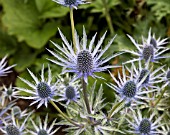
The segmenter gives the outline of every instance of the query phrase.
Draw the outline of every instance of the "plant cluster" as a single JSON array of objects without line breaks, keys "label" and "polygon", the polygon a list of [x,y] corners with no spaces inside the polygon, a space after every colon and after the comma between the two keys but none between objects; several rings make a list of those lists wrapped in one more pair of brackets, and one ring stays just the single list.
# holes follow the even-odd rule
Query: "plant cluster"
[{"label": "plant cluster", "polygon": [[[79,5],[90,5],[94,6],[95,2],[90,3],[84,0],[53,0],[54,2],[51,6],[56,3],[65,6],[69,9],[72,35],[72,42],[69,42],[59,27],[58,30],[60,37],[60,44],[50,40],[53,46],[46,49],[52,56],[45,59],[52,64],[41,63],[41,69],[39,77],[29,69],[27,70],[31,78],[17,77],[26,85],[13,87],[11,84],[10,87],[2,86],[0,101],[1,105],[0,116],[0,129],[3,134],[10,135],[54,135],[62,128],[65,134],[72,135],[119,135],[124,134],[129,135],[133,134],[146,135],[170,135],[170,93],[169,89],[170,85],[170,70],[168,66],[161,61],[170,58],[170,56],[166,54],[170,49],[167,45],[168,43],[168,38],[158,37],[152,33],[152,28],[148,29],[147,36],[142,36],[138,41],[127,33],[127,36],[134,46],[133,49],[123,49],[116,53],[112,51],[111,46],[117,36],[115,35],[108,8],[102,13],[106,14],[106,19],[108,24],[111,37],[106,43],[106,31],[97,42],[97,31],[90,39],[86,31],[85,26],[82,26],[82,39],[79,35],[75,28],[73,10],[78,9]],[[41,37],[42,41],[37,40],[37,46],[35,44],[29,36],[29,30],[27,36],[21,35],[20,31],[13,31],[22,41],[23,39],[31,46],[40,47],[44,44],[49,37],[44,38],[40,33],[46,30],[53,35],[53,33],[56,29],[53,21],[50,20],[35,36]],[[4,76],[11,72],[11,69],[17,65],[8,66],[6,61],[7,55],[0,62],[0,76]],[[50,104],[56,110],[45,114],[45,117],[36,117],[36,111],[43,106],[49,108]],[[127,59],[119,64],[109,63],[111,60],[126,54],[132,55],[133,59]],[[21,99],[29,101],[29,105],[36,108],[29,107],[23,111],[16,103]],[[115,97],[108,102],[104,96],[104,84],[111,92]],[[62,69],[60,74],[53,75],[51,67],[56,65]],[[112,82],[104,81],[105,77],[100,74],[102,72],[109,72]],[[109,2],[104,0],[96,1],[99,5],[102,1],[107,7]],[[44,14],[40,17],[47,19],[51,14]],[[118,68],[122,69],[115,74],[111,71]],[[103,80],[101,84],[97,84],[99,80]],[[41,11],[43,6],[39,6],[39,11]],[[3,5],[10,6],[8,2]],[[108,50],[113,54],[107,54]],[[3,17],[5,21],[9,18]],[[12,31],[13,27],[8,28]],[[27,7],[24,4],[23,9]],[[26,25],[22,30],[25,30]],[[160,19],[162,15],[157,18]]]}]

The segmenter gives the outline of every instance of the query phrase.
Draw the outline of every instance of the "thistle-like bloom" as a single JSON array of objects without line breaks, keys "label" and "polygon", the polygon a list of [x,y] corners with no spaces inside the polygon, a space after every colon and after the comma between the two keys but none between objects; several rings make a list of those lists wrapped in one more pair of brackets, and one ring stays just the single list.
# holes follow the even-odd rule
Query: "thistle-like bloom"
[{"label": "thistle-like bloom", "polygon": [[16,91],[15,88],[13,88],[11,84],[8,89],[5,85],[3,85],[3,89],[2,96],[3,94],[2,99],[2,105],[4,105],[5,101],[5,99],[9,99],[11,102],[12,98],[13,96],[15,99],[15,97],[19,92],[20,91]]},{"label": "thistle-like bloom", "polygon": [[38,127],[32,119],[31,120],[32,124],[34,127],[35,131],[31,130],[28,130],[29,133],[31,133],[31,135],[52,135],[56,133],[59,128],[57,128],[54,130],[53,131],[54,126],[56,123],[56,118],[49,127],[48,129],[48,115],[46,115],[45,120],[43,125],[42,122],[39,116],[38,119],[39,126]]},{"label": "thistle-like bloom", "polygon": [[161,59],[163,58],[167,58],[170,57],[170,56],[161,56],[163,53],[169,50],[169,48],[164,47],[161,45],[165,45],[167,40],[167,38],[160,40],[160,39],[159,37],[156,41],[154,34],[152,37],[151,34],[151,29],[150,29],[148,34],[148,38],[147,39],[143,39],[143,41],[142,45],[137,43],[130,35],[127,35],[130,39],[132,42],[136,47],[138,51],[139,52],[129,51],[131,50],[126,50],[124,51],[135,55],[139,57],[132,60],[126,62],[123,64],[132,62],[134,61],[143,60],[148,61],[150,59],[151,62],[156,62]]},{"label": "thistle-like bloom", "polygon": [[152,113],[149,118],[142,117],[142,115],[139,109],[137,109],[137,113],[133,113],[133,117],[134,121],[133,123],[131,120],[127,119],[127,122],[128,120],[130,127],[131,125],[132,130],[128,130],[128,132],[141,135],[157,135],[161,132],[156,129],[162,125],[160,124],[159,124],[162,118],[163,117],[160,117],[154,121],[153,118],[154,120],[155,113]]},{"label": "thistle-like bloom", "polygon": [[12,118],[12,122],[8,122],[3,120],[3,124],[5,125],[1,128],[1,131],[7,135],[23,135],[27,132],[24,131],[26,127],[25,128],[25,124],[30,116],[33,112],[34,111],[30,112],[24,120],[21,125],[19,124],[21,123],[17,122],[14,116],[13,111],[11,115],[13,116],[11,116]]},{"label": "thistle-like bloom", "polygon": [[8,73],[13,72],[9,70],[15,66],[17,65],[8,66],[10,67],[5,67],[7,64],[6,60],[7,56],[5,56],[0,62],[0,76],[4,76]]},{"label": "thistle-like bloom", "polygon": [[96,46],[94,48],[94,43],[96,36],[96,34],[95,34],[90,42],[89,47],[87,47],[87,37],[84,27],[83,29],[83,37],[82,42],[79,42],[79,38],[76,32],[75,31],[76,45],[76,52],[74,51],[72,46],[67,40],[60,30],[59,31],[59,32],[64,43],[63,46],[63,48],[53,42],[52,43],[56,46],[58,50],[60,50],[62,54],[56,53],[50,50],[48,50],[52,55],[58,59],[59,60],[56,60],[48,59],[52,62],[65,68],[66,68],[64,72],[62,73],[71,72],[76,73],[77,75],[73,80],[73,81],[79,78],[83,77],[86,83],[87,83],[88,77],[89,76],[100,78],[102,78],[93,74],[96,72],[100,72],[108,69],[109,68],[118,67],[116,66],[110,65],[102,66],[102,65],[107,63],[108,61],[117,56],[121,54],[122,53],[118,53],[109,57],[101,59],[102,55],[106,52],[111,45],[115,37],[112,38],[108,43],[103,50],[101,48],[99,52],[99,50],[100,49],[106,34],[106,31],[105,33],[98,42]]},{"label": "thistle-like bloom", "polygon": [[[132,65],[132,69],[133,69],[135,73],[134,74],[134,78],[136,78],[138,84],[139,83],[140,83],[141,80],[145,77],[145,78],[142,83],[141,86],[141,87],[145,87],[147,90],[150,86],[150,88],[155,89],[159,89],[159,87],[154,85],[155,84],[157,84],[163,81],[162,77],[164,73],[159,73],[159,71],[165,66],[162,66],[152,71],[152,68],[154,67],[150,67],[149,64],[151,62],[147,61],[148,62],[144,64],[144,67],[142,64],[140,60],[139,59],[138,64],[137,68],[133,62]],[[131,69],[127,68],[128,71],[131,72]]]},{"label": "thistle-like bloom", "polygon": [[77,88],[70,85],[71,86],[68,86],[64,89],[65,90],[60,93],[62,94],[58,94],[62,97],[58,100],[63,101],[61,100],[65,100],[68,102],[66,103],[67,105],[72,101],[76,102],[79,97],[80,99],[80,95],[79,92]]},{"label": "thistle-like bloom", "polygon": [[134,106],[137,102],[139,104],[143,104],[145,103],[139,100],[151,100],[152,98],[147,97],[146,94],[149,93],[153,92],[156,90],[143,91],[141,90],[141,86],[144,81],[145,77],[143,80],[142,78],[140,82],[137,82],[137,79],[134,78],[133,68],[131,69],[130,74],[131,74],[130,76],[126,76],[125,72],[125,68],[123,66],[122,68],[122,73],[123,77],[122,77],[119,72],[118,75],[118,79],[115,78],[111,72],[110,74],[112,78],[115,82],[117,84],[109,83],[111,84],[106,84],[110,87],[118,93],[119,93],[120,97],[120,101],[125,100],[126,105],[127,104],[130,104],[134,102]]},{"label": "thistle-like bloom", "polygon": [[48,65],[48,77],[47,81],[45,80],[44,73],[44,64],[41,71],[41,80],[37,80],[39,79],[28,69],[28,71],[32,78],[34,79],[35,83],[35,84],[32,83],[27,80],[23,79],[24,78],[19,77],[21,80],[22,81],[28,85],[31,89],[27,89],[18,87],[15,89],[19,89],[17,90],[22,91],[28,93],[28,95],[20,96],[18,96],[18,98],[29,99],[36,100],[29,105],[32,105],[36,103],[39,102],[38,106],[36,107],[38,108],[44,104],[47,108],[47,105],[49,101],[49,100],[56,101],[54,98],[55,94],[57,90],[57,86],[56,86],[58,82],[54,83],[56,84],[50,84],[52,83],[52,79],[50,67]]},{"label": "thistle-like bloom", "polygon": [[68,74],[66,74],[66,76],[64,78],[60,76],[59,77],[60,82],[60,86],[59,90],[60,88],[58,95],[61,97],[57,100],[60,101],[68,101],[66,102],[67,106],[71,101],[77,102],[77,99],[80,98],[80,93],[79,95],[80,87],[79,82],[81,81],[77,81],[71,82],[72,78],[68,76],[70,75]]},{"label": "thistle-like bloom", "polygon": [[78,5],[79,5],[88,3],[90,3],[85,0],[52,0],[55,2],[62,5],[70,8],[74,8],[77,9]]}]

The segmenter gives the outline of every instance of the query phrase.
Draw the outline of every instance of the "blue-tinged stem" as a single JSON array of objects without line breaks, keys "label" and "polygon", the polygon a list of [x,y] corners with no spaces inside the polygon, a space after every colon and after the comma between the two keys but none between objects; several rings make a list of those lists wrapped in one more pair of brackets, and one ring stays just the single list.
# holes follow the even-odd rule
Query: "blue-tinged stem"
[{"label": "blue-tinged stem", "polygon": [[88,113],[91,114],[91,112],[89,102],[87,96],[88,98],[87,89],[87,84],[84,80],[84,78],[82,78],[82,82],[83,92],[84,99]]},{"label": "blue-tinged stem", "polygon": [[72,37],[74,50],[76,50],[76,43],[75,34],[75,30],[74,19],[73,12],[73,8],[70,8],[70,19],[71,23]]}]

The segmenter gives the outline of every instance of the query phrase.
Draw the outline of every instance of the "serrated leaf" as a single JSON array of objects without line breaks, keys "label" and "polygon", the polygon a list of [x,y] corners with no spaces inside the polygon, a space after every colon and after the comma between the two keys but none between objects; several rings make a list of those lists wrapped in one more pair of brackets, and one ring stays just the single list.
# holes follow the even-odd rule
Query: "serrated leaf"
[{"label": "serrated leaf", "polygon": [[38,10],[35,4],[35,1],[33,0],[29,1],[26,3],[22,0],[18,1],[18,0],[6,0],[2,2],[4,9],[5,14],[3,16],[2,20],[5,26],[7,26],[9,34],[14,35],[18,38],[19,41],[26,41],[27,44],[31,47],[36,48],[38,49],[43,47],[49,39],[51,36],[55,35],[56,31],[57,31],[56,22],[51,21],[47,21],[40,19],[40,17],[41,13]]}]

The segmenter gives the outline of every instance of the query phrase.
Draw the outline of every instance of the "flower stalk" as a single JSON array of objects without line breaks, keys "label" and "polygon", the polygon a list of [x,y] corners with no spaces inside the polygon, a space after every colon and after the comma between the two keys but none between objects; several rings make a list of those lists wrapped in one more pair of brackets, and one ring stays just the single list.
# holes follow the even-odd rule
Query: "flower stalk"
[{"label": "flower stalk", "polygon": [[51,100],[50,101],[50,102],[59,113],[68,121],[74,125],[78,127],[83,127],[83,125],[79,124],[76,122],[70,119],[67,115],[63,113],[57,105]]},{"label": "flower stalk", "polygon": [[73,8],[70,8],[70,16],[71,26],[72,34],[73,44],[74,50],[76,50],[76,46],[75,37],[75,30],[74,19],[73,12]]},{"label": "flower stalk", "polygon": [[87,89],[87,84],[82,77],[82,81],[83,93],[84,99],[88,113],[91,114],[91,112],[89,102],[87,96],[88,98]]}]

